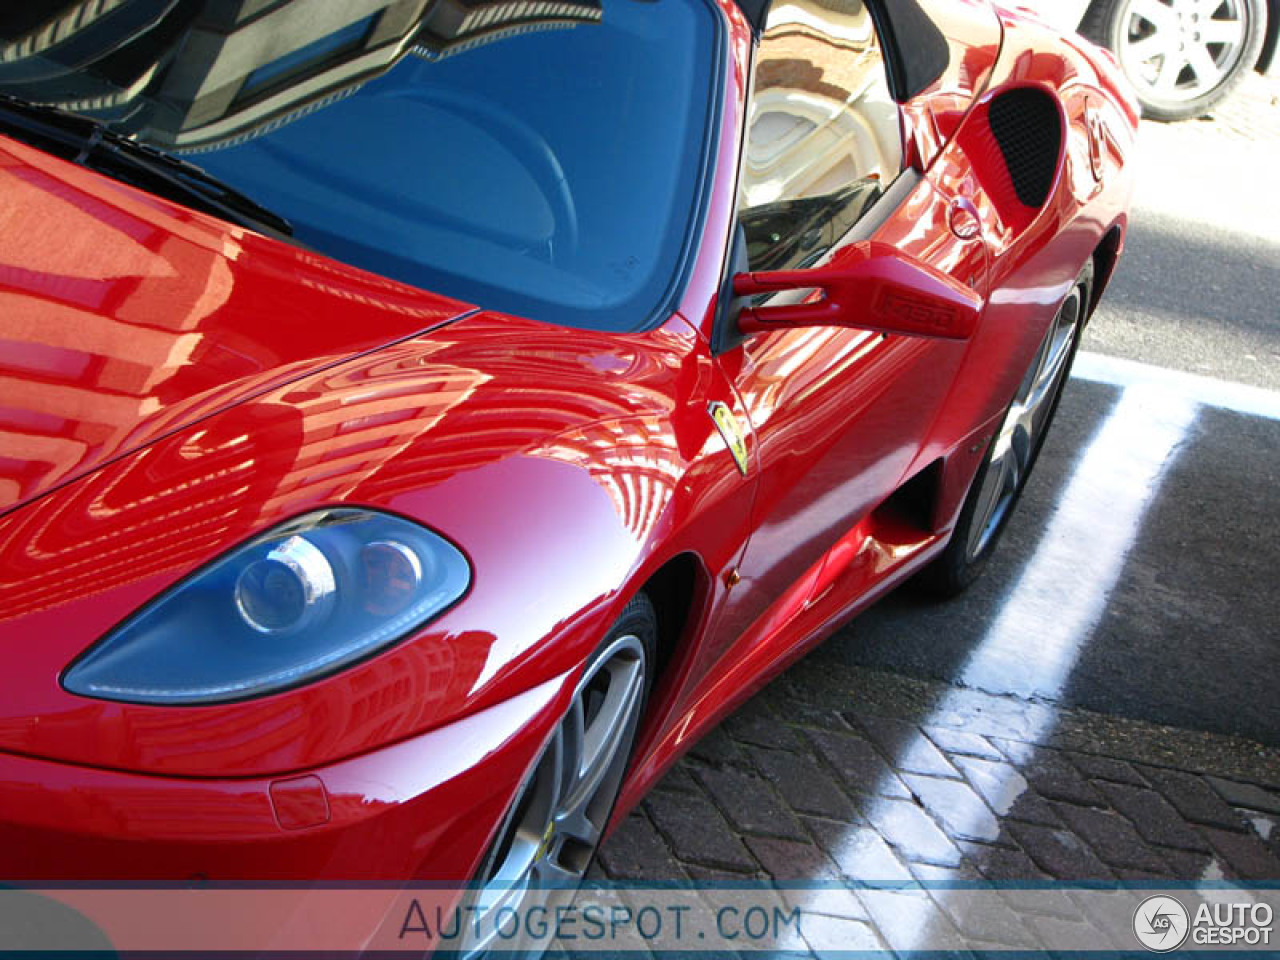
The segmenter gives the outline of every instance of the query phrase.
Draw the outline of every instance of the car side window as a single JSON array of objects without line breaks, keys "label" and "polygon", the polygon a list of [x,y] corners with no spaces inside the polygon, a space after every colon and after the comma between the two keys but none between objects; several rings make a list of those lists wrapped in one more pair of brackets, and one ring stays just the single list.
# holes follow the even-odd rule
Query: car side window
[{"label": "car side window", "polygon": [[904,159],[897,105],[889,93],[883,54],[870,14],[861,0],[780,0],[772,6],[756,55],[755,79],[739,196],[739,217],[746,235],[751,270],[774,270],[810,266],[836,247],[902,171]]}]

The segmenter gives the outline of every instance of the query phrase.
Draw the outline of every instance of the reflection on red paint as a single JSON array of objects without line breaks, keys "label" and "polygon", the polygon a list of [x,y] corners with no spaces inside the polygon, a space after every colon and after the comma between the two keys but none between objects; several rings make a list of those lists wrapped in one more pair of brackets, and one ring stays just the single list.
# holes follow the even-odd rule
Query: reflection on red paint
[{"label": "reflection on red paint", "polygon": [[[944,544],[978,463],[982,437],[1006,405],[1064,290],[1110,229],[1123,230],[1131,180],[1122,168],[1133,125],[1108,73],[1070,46],[1046,57],[1042,35],[976,1],[956,0],[941,16],[953,48],[948,72],[903,112],[912,189],[874,234],[987,298],[980,329],[966,343],[883,336],[848,328],[780,330],[711,352],[736,197],[751,40],[738,8],[723,4],[729,50],[717,168],[701,244],[676,312],[645,333],[595,333],[486,312],[386,280],[201,216],[15,144],[0,143],[0,304],[0,652],[5,664],[0,711],[0,877],[80,872],[182,879],[192,876],[466,879],[560,712],[581,665],[628,599],[661,571],[687,573],[688,624],[662,641],[668,656],[616,814],[620,816],[699,735],[836,625],[917,570]],[[475,572],[470,594],[434,622],[370,659],[299,689],[243,703],[177,709],[92,701],[66,694],[57,677],[90,643],[214,558],[279,521],[334,503],[385,509],[433,527],[463,549]],[[1047,207],[1029,215],[993,201],[1001,171],[964,132],[988,96],[1012,82],[1060,87],[1068,142],[1058,187]],[[937,476],[932,516],[906,516],[890,495],[925,470]],[[270,786],[313,776],[323,783],[329,818],[308,786],[283,831]],[[707,411],[715,403],[732,412],[748,448],[745,478]],[[389,583],[388,604],[407,573],[389,556],[371,559],[368,573]],[[1091,156],[1079,132],[1091,121],[1108,132],[1102,156]],[[982,227],[959,236],[949,221],[961,201]]]}]

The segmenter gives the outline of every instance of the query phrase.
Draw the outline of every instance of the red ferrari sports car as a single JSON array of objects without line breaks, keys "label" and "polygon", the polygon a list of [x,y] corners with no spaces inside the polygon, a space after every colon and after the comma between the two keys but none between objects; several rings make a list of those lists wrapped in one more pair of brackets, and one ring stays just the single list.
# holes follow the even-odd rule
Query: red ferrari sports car
[{"label": "red ferrari sports car", "polygon": [[0,880],[474,881],[485,904],[512,903],[581,877],[603,835],[701,734],[851,615],[912,576],[954,593],[981,572],[1023,488],[1051,420],[1083,327],[1109,280],[1124,242],[1137,109],[1108,54],[981,0],[376,0],[341,5],[320,0],[67,0],[10,6],[0,18]]}]

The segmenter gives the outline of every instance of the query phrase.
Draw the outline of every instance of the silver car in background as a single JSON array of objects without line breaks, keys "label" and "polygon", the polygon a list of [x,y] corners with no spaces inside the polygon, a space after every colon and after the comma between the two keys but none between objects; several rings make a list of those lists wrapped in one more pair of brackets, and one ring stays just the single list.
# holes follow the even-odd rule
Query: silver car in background
[{"label": "silver car in background", "polygon": [[1168,121],[1202,116],[1230,92],[1254,69],[1268,74],[1277,67],[1277,35],[1280,31],[1280,0],[1005,0],[1004,5],[1029,10],[1063,31],[1075,31],[1114,52],[1124,72],[1134,86],[1145,117]]}]

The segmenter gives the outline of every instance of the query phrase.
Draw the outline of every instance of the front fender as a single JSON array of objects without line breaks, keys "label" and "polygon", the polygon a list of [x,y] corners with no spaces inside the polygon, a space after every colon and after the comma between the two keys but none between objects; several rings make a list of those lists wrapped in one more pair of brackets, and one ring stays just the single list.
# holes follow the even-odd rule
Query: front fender
[{"label": "front fender", "polygon": [[[0,750],[101,767],[182,776],[260,776],[327,764],[414,736],[516,695],[580,664],[634,588],[671,552],[697,542],[718,566],[728,564],[746,536],[748,489],[706,411],[709,398],[733,402],[694,331],[680,319],[644,335],[597,334],[490,316],[387,348],[285,386],[176,433],[0,520],[0,654],[7,662],[0,705]],[[333,504],[373,507],[407,516],[439,531],[463,549],[475,570],[471,590],[460,603],[412,637],[342,672],[293,690],[241,703],[182,708],[111,703],[73,696],[58,686],[58,673],[82,650],[151,599],[227,549],[290,517]]]}]

